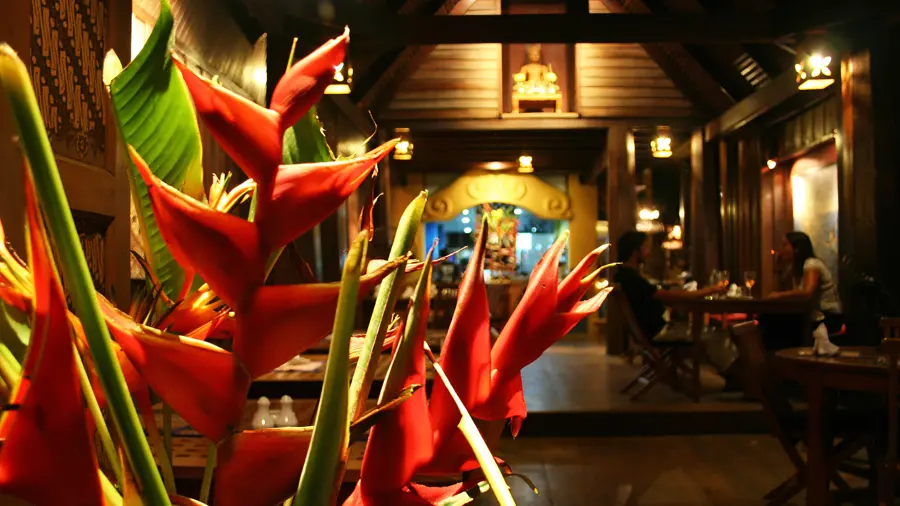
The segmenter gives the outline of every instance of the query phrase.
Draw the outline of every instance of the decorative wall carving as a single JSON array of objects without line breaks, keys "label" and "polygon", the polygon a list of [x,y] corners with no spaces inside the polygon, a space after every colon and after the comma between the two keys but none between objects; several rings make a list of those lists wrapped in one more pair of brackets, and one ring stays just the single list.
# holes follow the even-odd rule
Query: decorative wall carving
[{"label": "decorative wall carving", "polygon": [[[113,296],[109,291],[110,285],[107,278],[106,256],[106,248],[107,244],[106,237],[112,218],[107,216],[83,211],[73,210],[72,213],[76,228],[95,289],[100,293],[109,298]],[[67,299],[70,296],[66,292]]]},{"label": "decorative wall carving", "polygon": [[106,146],[106,110],[107,106],[102,78],[102,63],[106,46],[107,8],[104,0],[32,0],[31,24],[32,28],[32,79],[42,115],[55,152],[59,155],[70,157],[97,167],[106,168],[104,157]]},{"label": "decorative wall carving", "polygon": [[533,175],[513,173],[497,173],[481,171],[470,171],[457,179],[452,183],[429,197],[424,216],[425,221],[444,221],[452,219],[464,209],[485,203],[500,202],[517,206],[526,209],[542,219],[567,220],[572,218],[571,199],[566,193],[560,191]]}]

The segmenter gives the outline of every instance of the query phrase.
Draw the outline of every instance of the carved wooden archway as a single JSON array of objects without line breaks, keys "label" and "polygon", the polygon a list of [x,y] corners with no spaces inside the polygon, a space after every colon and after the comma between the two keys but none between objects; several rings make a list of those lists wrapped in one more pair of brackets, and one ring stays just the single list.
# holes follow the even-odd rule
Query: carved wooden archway
[{"label": "carved wooden archway", "polygon": [[499,173],[484,171],[470,171],[458,178],[446,187],[429,196],[424,216],[424,221],[450,221],[464,209],[486,203],[499,202],[513,205],[527,210],[542,219],[555,220],[568,220],[572,218],[571,201],[569,196],[533,175],[513,173]]}]

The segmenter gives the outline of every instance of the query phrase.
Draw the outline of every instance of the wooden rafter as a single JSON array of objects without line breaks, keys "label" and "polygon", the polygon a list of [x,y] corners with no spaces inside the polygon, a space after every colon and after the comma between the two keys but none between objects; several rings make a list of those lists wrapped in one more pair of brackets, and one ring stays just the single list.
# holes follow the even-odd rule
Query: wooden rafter
[{"label": "wooden rafter", "polygon": [[[715,113],[720,113],[732,105],[735,101],[723,90],[721,86],[712,76],[681,44],[673,43],[661,43],[657,44],[641,44],[646,52],[669,77],[679,89],[689,97],[695,104]],[[603,4],[610,12],[620,14],[651,14],[649,7],[641,0],[601,0]]]},{"label": "wooden rafter", "polygon": [[[406,46],[359,101],[358,106],[362,111],[378,111],[391,100],[400,82],[411,74],[424,62],[434,49],[435,45]],[[465,13],[474,4],[475,0],[446,0],[434,15],[455,15]],[[420,8],[424,0],[407,0],[399,12],[405,14]]]}]

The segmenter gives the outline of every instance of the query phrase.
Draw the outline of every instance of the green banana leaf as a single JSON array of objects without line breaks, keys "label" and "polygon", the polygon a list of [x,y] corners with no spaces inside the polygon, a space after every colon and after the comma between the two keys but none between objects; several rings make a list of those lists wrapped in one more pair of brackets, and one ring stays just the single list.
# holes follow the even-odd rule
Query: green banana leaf
[{"label": "green banana leaf", "polygon": [[318,119],[316,108],[312,107],[294,126],[285,131],[283,142],[283,162],[287,164],[316,163],[327,162],[334,160],[333,154],[326,141],[323,129]]},{"label": "green banana leaf", "polygon": [[[174,20],[168,0],[161,0],[159,17],[149,38],[141,51],[132,62],[107,83],[119,129],[126,143],[134,147],[147,163],[156,176],[171,186],[198,200],[203,200],[202,145],[195,112],[190,94],[179,72],[172,62],[170,53],[174,42]],[[145,256],[167,295],[174,299],[179,294],[185,281],[185,272],[174,260],[162,238],[152,211],[146,185],[129,159],[129,178],[144,241]],[[112,53],[104,64],[104,78],[108,77],[122,66]]]}]

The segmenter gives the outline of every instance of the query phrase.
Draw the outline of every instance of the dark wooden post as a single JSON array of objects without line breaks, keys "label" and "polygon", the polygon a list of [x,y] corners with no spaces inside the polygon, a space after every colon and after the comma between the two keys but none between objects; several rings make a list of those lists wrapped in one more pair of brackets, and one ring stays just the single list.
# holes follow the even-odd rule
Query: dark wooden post
[{"label": "dark wooden post", "polygon": [[[752,271],[756,273],[757,285],[754,289],[754,294],[760,294],[759,284],[762,277],[762,251],[760,248],[761,236],[761,169],[764,163],[760,150],[759,136],[754,132],[738,140],[737,145],[738,190],[735,203],[737,215],[738,232],[737,236],[738,250],[738,264],[741,271]],[[738,283],[743,283],[743,272],[737,272],[735,278]]]},{"label": "dark wooden post", "polygon": [[717,152],[715,144],[705,142],[702,129],[694,130],[691,140],[691,171],[690,228],[689,232],[690,244],[691,271],[694,277],[701,285],[705,284],[711,270],[718,267],[720,262],[720,228],[719,187],[716,181],[716,165]]},{"label": "dark wooden post", "polygon": [[[637,201],[635,189],[635,154],[633,133],[625,126],[614,126],[609,129],[607,135],[607,201],[609,232],[611,247],[611,258],[616,259],[616,243],[620,235],[627,231],[634,230],[637,212]],[[608,311],[607,316],[607,352],[611,354],[620,354],[625,350],[624,327],[617,311]]]},{"label": "dark wooden post", "polygon": [[[881,29],[853,39],[857,43],[846,52],[841,67],[842,126],[837,139],[839,162],[840,222],[839,250],[841,258],[850,260],[849,265],[842,263],[840,287],[848,316],[848,327],[855,325],[860,336],[877,336],[876,318],[880,311],[896,311],[897,295],[900,291],[900,265],[895,258],[900,239],[896,232],[900,226],[900,176],[898,172],[900,160],[896,144],[895,119],[900,111],[900,73],[896,65],[896,56],[900,47],[897,34]],[[874,308],[874,294],[864,291],[858,283],[860,272],[873,275],[893,298],[892,308]]]}]

